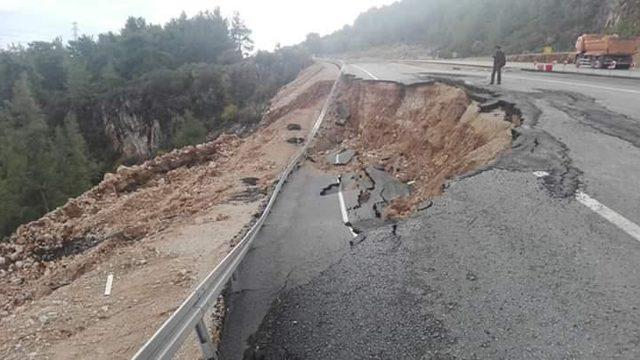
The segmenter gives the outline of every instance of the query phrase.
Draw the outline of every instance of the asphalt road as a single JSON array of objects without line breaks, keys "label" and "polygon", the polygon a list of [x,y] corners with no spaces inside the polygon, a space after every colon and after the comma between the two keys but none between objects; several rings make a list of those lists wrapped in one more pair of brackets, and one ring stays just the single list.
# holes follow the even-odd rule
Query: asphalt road
[{"label": "asphalt road", "polygon": [[347,227],[342,224],[340,211],[336,194],[321,195],[322,190],[337,182],[337,178],[322,173],[309,166],[303,166],[291,175],[284,191],[278,199],[270,215],[232,280],[227,298],[228,308],[220,351],[223,359],[241,359],[248,344],[247,340],[258,328],[269,309],[273,300],[282,292],[308,282],[341,258],[348,250],[352,236]]},{"label": "asphalt road", "polygon": [[452,182],[432,207],[403,222],[366,231],[364,239],[349,247],[350,232],[342,225],[338,194],[318,195],[331,179],[303,167],[292,179],[278,203],[269,223],[234,284],[222,347],[224,359],[286,359],[640,359],[640,233],[634,233],[640,221],[640,81],[567,75],[506,72],[501,87],[488,87],[488,71],[440,65],[412,65],[392,63],[356,63],[345,70],[361,78],[414,83],[436,78],[458,82],[472,91],[486,89],[521,109],[525,121],[511,150],[491,166]]}]

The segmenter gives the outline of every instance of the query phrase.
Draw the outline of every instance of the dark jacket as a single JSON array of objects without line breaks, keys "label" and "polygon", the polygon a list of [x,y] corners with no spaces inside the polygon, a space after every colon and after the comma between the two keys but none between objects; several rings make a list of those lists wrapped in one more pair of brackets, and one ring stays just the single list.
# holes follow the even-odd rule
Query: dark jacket
[{"label": "dark jacket", "polygon": [[503,51],[501,50],[497,50],[493,57],[494,61],[494,67],[499,68],[501,68],[505,66],[506,64],[506,57]]}]

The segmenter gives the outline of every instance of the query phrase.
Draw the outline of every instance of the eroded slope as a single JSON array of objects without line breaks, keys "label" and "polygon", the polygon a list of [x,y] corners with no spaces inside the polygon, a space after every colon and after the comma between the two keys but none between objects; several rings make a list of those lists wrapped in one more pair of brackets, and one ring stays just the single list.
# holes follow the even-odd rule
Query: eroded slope
[{"label": "eroded slope", "polygon": [[[316,153],[324,168],[331,168],[337,162],[333,159],[338,156],[341,174],[348,174],[355,179],[365,179],[367,183],[372,183],[372,169],[381,170],[389,174],[398,182],[407,186],[411,194],[407,196],[401,190],[394,199],[382,199],[393,204],[380,216],[391,217],[406,215],[419,208],[425,200],[441,194],[446,181],[479,168],[490,163],[502,152],[510,148],[512,140],[512,129],[521,124],[517,113],[503,109],[498,105],[491,107],[481,106],[473,100],[464,88],[433,82],[407,86],[398,83],[364,81],[346,77],[342,83],[335,105],[334,121],[326,123],[315,147]],[[359,192],[358,201],[349,210],[359,207],[372,196],[371,185],[362,185],[362,181],[355,181],[355,186]],[[346,163],[341,157],[350,155]]]}]

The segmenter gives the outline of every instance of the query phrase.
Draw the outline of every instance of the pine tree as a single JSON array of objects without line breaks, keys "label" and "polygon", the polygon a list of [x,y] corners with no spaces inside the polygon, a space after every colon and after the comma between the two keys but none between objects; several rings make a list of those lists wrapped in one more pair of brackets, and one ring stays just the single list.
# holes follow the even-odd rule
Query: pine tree
[{"label": "pine tree", "polygon": [[125,80],[120,76],[112,62],[108,62],[101,70],[100,75],[102,87],[108,90],[112,90],[124,84]]},{"label": "pine tree", "polygon": [[68,93],[72,101],[76,103],[86,101],[87,97],[91,94],[91,74],[84,63],[78,60],[72,59],[68,59],[66,62],[67,79],[66,80]]},{"label": "pine tree", "polygon": [[47,126],[41,111],[34,98],[29,88],[26,75],[23,74],[14,86],[13,98],[9,105],[9,123],[13,125],[12,147],[17,153],[26,158],[26,168],[24,174],[11,174],[10,177],[24,176],[24,179],[16,179],[22,182],[22,197],[20,201],[22,208],[22,214],[26,221],[37,218],[43,213],[50,211],[52,207],[51,200],[52,190],[56,175],[55,170],[55,159],[53,154]]},{"label": "pine tree", "polygon": [[64,124],[56,129],[54,137],[53,146],[56,164],[56,172],[58,176],[54,189],[55,195],[53,202],[57,205],[64,203],[69,198],[77,196],[91,186],[91,175],[94,167],[87,155],[87,147],[84,139],[80,131],[76,116],[72,114],[68,114],[64,121]]},{"label": "pine tree", "polygon": [[0,112],[0,238],[9,233],[23,221],[22,198],[23,189],[22,182],[26,176],[27,164],[26,154],[21,151],[21,145],[16,137],[15,131],[10,124],[8,114],[4,112]]},{"label": "pine tree", "polygon": [[254,48],[254,44],[251,37],[252,31],[249,29],[241,18],[239,12],[234,12],[234,14],[231,22],[230,35],[233,42],[236,48],[236,51],[246,57]]}]

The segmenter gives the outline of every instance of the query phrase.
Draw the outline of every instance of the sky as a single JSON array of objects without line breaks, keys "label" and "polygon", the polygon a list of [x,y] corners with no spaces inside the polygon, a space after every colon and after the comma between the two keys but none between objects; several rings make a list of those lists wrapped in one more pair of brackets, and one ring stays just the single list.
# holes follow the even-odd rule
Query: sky
[{"label": "sky", "polygon": [[239,11],[246,24],[254,31],[253,36],[257,49],[272,50],[278,43],[283,46],[296,44],[304,40],[308,33],[315,32],[325,35],[352,23],[359,14],[373,7],[390,4],[398,0],[177,0],[0,0],[0,47],[4,48],[11,43],[26,43],[36,40],[44,40],[49,41],[59,36],[65,41],[72,38],[72,23],[77,22],[80,34],[94,35],[103,32],[120,30],[129,16],[144,17],[149,23],[162,24],[184,11],[189,15],[219,6],[223,14],[228,17],[235,11]]}]

